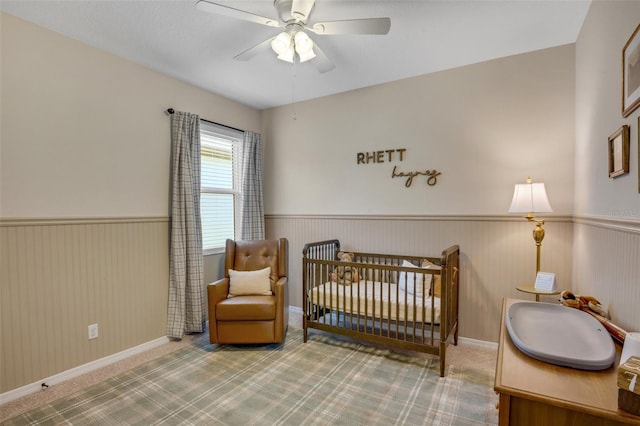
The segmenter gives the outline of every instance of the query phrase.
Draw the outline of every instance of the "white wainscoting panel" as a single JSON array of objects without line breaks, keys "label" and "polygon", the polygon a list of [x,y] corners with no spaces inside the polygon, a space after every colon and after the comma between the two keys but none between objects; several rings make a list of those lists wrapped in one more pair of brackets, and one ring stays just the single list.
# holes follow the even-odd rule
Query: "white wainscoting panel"
[{"label": "white wainscoting panel", "polygon": [[612,321],[627,331],[640,331],[640,220],[632,221],[624,221],[599,218],[580,217],[575,219],[574,232],[574,290],[579,294],[595,296],[609,312]]},{"label": "white wainscoting panel", "polygon": [[[444,217],[350,216],[316,216],[272,215],[266,217],[266,233],[269,238],[286,237],[289,241],[290,305],[302,307],[301,275],[302,261],[302,251],[304,243],[339,238],[343,249],[365,252],[433,256],[440,256],[443,249],[453,244],[459,244],[461,249],[460,312],[460,335],[467,338],[494,342],[498,340],[502,298],[507,297],[535,300],[534,296],[516,291],[516,285],[533,284],[535,277],[535,243],[532,236],[534,225],[521,218],[508,216],[498,217],[449,216]],[[571,289],[572,277],[572,245],[573,239],[571,218],[563,217],[547,218],[545,226],[546,234],[542,247],[542,271],[555,272],[559,288]]]},{"label": "white wainscoting panel", "polygon": [[[168,218],[62,219],[2,219],[0,230],[0,306],[1,324],[0,359],[0,394],[5,392],[161,337],[165,335],[168,280]],[[99,338],[88,340],[88,325],[98,323]]]}]

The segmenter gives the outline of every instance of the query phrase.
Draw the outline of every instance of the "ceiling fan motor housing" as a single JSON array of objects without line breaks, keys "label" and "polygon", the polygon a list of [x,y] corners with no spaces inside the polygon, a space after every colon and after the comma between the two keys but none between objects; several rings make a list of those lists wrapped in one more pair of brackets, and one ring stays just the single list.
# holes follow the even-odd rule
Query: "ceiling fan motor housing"
[{"label": "ceiling fan motor housing", "polygon": [[295,2],[292,0],[274,0],[274,6],[282,22],[288,23],[292,21],[306,24],[309,16],[315,4],[315,0],[299,0]]}]

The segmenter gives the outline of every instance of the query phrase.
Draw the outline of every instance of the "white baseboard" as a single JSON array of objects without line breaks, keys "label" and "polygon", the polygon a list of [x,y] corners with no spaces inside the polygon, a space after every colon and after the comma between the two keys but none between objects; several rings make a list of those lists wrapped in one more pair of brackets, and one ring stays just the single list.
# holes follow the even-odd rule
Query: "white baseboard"
[{"label": "white baseboard", "polygon": [[49,386],[55,385],[89,372],[93,371],[129,357],[143,352],[169,342],[168,337],[162,337],[125,350],[87,363],[62,372],[10,391],[0,394],[0,405],[14,400],[38,391],[42,390],[42,383],[46,383]]},{"label": "white baseboard", "polygon": [[302,315],[303,313],[303,311],[301,307],[297,307],[295,306],[289,305],[289,311],[299,315]]},{"label": "white baseboard", "polygon": [[471,345],[489,349],[497,350],[498,348],[498,343],[494,342],[487,341],[468,338],[463,337],[459,337],[458,339],[459,343],[462,343],[466,345]]}]

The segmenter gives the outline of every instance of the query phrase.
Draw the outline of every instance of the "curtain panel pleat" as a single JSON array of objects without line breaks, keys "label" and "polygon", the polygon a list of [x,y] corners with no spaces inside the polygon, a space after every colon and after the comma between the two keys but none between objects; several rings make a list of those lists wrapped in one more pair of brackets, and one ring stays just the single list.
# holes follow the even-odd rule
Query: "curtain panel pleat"
[{"label": "curtain panel pleat", "polygon": [[262,150],[261,135],[257,133],[245,130],[240,162],[241,164],[241,171],[240,175],[242,192],[242,221],[240,238],[244,240],[257,240],[265,238],[264,210],[263,199],[263,185],[262,178],[263,174],[262,159]]},{"label": "curtain panel pleat", "polygon": [[172,171],[171,190],[170,270],[167,333],[167,337],[181,339],[186,333],[203,332],[205,328],[205,313],[206,299],[204,290],[202,242],[200,207],[200,121],[197,115],[176,111],[171,118],[172,135],[171,166]]}]

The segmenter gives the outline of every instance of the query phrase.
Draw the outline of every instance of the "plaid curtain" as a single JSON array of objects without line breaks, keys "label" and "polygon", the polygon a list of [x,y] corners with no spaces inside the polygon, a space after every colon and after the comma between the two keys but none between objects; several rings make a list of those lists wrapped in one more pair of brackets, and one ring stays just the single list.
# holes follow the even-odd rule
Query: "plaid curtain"
[{"label": "plaid curtain", "polygon": [[246,240],[255,240],[264,239],[265,233],[262,177],[263,173],[262,162],[262,152],[261,135],[250,131],[245,131],[243,145],[241,152],[241,171],[240,176],[243,200],[242,200],[241,239]]},{"label": "plaid curtain", "polygon": [[181,339],[187,332],[204,332],[206,299],[204,289],[202,243],[200,208],[200,123],[198,115],[182,112],[176,112],[171,116],[172,134],[171,166],[172,170],[171,191],[170,269],[167,333],[167,337]]}]

